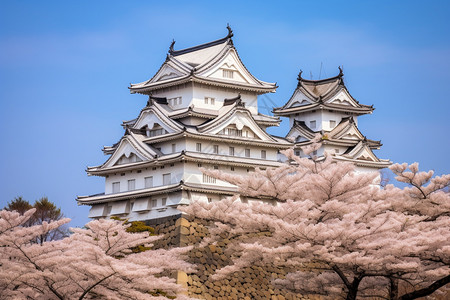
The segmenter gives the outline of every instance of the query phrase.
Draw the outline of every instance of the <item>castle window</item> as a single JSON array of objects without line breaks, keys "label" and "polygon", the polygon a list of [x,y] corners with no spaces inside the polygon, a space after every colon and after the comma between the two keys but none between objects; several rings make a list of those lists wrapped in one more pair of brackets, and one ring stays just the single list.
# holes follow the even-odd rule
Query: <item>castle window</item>
[{"label": "castle window", "polygon": [[112,185],[112,192],[115,193],[119,193],[120,191],[120,182],[113,182]]},{"label": "castle window", "polygon": [[163,174],[163,185],[167,185],[171,184],[171,173],[166,173],[168,174]]},{"label": "castle window", "polygon": [[202,149],[201,145],[202,147],[201,143],[197,143],[196,146],[196,150],[197,152],[201,152],[201,147]]},{"label": "castle window", "polygon": [[261,157],[262,159],[266,159],[266,151],[265,150],[261,150]]},{"label": "castle window", "polygon": [[161,206],[166,206],[167,200],[167,198],[163,198],[162,197]]},{"label": "castle window", "polygon": [[336,125],[336,121],[334,120],[330,120],[329,123],[330,128],[334,128]]},{"label": "castle window", "polygon": [[203,178],[202,179],[204,183],[216,183],[216,178],[210,176],[205,174],[203,174]]},{"label": "castle window", "polygon": [[135,190],[135,179],[130,179],[132,180],[128,180],[128,191],[129,191]]},{"label": "castle window", "polygon": [[145,188],[149,188],[153,187],[153,177],[151,176],[149,177],[145,177]]},{"label": "castle window", "polygon": [[316,127],[316,121],[314,120],[315,121],[310,121],[310,127],[311,129],[315,129]]},{"label": "castle window", "polygon": [[224,78],[228,78],[232,79],[234,75],[234,71],[232,70],[223,70],[223,76]]},{"label": "castle window", "polygon": [[153,208],[157,206],[157,199],[152,199],[151,202],[151,207]]},{"label": "castle window", "polygon": [[336,154],[339,153],[339,149],[334,149]]},{"label": "castle window", "polygon": [[215,104],[215,98],[209,97],[205,97],[204,100],[204,104],[216,105]]},{"label": "castle window", "polygon": [[175,98],[170,98],[167,100],[170,106],[176,106],[181,104],[182,102],[182,97],[173,97]]},{"label": "castle window", "polygon": [[233,166],[231,167],[230,168],[231,171],[235,171],[235,167]]},{"label": "castle window", "polygon": [[214,165],[214,169],[216,169],[216,170],[220,168],[216,165]]},{"label": "castle window", "polygon": [[234,156],[235,154],[235,148],[233,147],[229,147],[229,154],[230,156]]},{"label": "castle window", "polygon": [[245,149],[245,157],[250,157],[250,149]]},{"label": "castle window", "polygon": [[213,145],[213,153],[215,154],[219,154],[219,146],[217,145]]},{"label": "castle window", "polygon": [[168,131],[163,128],[157,123],[155,123],[152,129],[148,128],[147,128],[146,132],[148,137],[158,136],[159,135],[166,134],[167,132]]},{"label": "castle window", "polygon": [[176,151],[176,144],[172,144],[172,153],[175,153]]}]

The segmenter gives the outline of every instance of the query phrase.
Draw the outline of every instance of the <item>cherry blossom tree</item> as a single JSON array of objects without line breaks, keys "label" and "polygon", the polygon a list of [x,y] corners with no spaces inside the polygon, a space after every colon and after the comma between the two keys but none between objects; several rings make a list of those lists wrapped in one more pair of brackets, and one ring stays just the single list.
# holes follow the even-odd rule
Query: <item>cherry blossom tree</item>
[{"label": "cherry blossom tree", "polygon": [[[210,236],[203,244],[214,243],[224,238],[229,240],[227,251],[233,258],[233,264],[219,269],[213,277],[219,279],[243,268],[255,264],[265,264],[285,267],[289,274],[283,279],[274,280],[276,284],[304,294],[321,294],[326,298],[335,299],[339,298],[352,299],[372,296],[384,299],[411,299],[439,293],[450,280],[450,196],[448,191],[450,175],[433,177],[433,172],[420,172],[417,164],[392,165],[391,170],[397,175],[396,179],[409,185],[406,189],[390,185],[380,188],[378,172],[356,172],[353,164],[336,162],[328,154],[324,160],[299,158],[290,150],[284,153],[291,162],[277,169],[257,170],[249,176],[240,176],[212,170],[202,170],[209,175],[236,185],[241,189],[239,195],[214,203],[195,202],[179,209],[195,217],[211,221]],[[311,153],[321,145],[315,144],[304,149],[304,153]],[[245,204],[240,200],[247,197],[262,199]]]},{"label": "cherry blossom tree", "polygon": [[188,299],[183,295],[184,289],[174,281],[172,274],[179,270],[192,271],[191,265],[184,261],[184,254],[189,248],[160,249],[133,253],[133,248],[140,245],[150,246],[161,236],[152,236],[147,232],[130,233],[126,231],[130,225],[117,220],[97,220],[89,222],[84,228],[71,228],[72,234],[64,239],[36,244],[29,243],[37,237],[67,223],[69,219],[52,221],[29,227],[21,226],[33,215],[35,208],[22,215],[15,211],[0,210],[0,294],[2,299],[169,299]]}]

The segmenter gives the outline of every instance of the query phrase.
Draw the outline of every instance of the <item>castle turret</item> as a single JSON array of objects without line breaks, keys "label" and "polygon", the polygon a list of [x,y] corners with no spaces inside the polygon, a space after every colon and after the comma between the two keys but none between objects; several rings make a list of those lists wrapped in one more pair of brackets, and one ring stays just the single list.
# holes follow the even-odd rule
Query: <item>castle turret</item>
[{"label": "castle turret", "polygon": [[367,114],[371,114],[374,110],[373,106],[361,104],[351,96],[344,83],[343,72],[339,66],[339,74],[335,77],[319,80],[307,80],[302,77],[301,70],[298,76],[298,85],[290,99],[284,105],[273,110],[275,116],[289,117],[290,129],[286,138],[294,142],[296,155],[304,156],[299,147],[310,144],[318,132],[322,135],[323,147],[317,151],[316,156],[323,156],[325,151],[329,152],[336,160],[354,162],[359,169],[379,169],[387,167],[392,163],[388,160],[380,159],[372,152],[382,146],[381,142],[367,139],[358,128],[358,117]]}]

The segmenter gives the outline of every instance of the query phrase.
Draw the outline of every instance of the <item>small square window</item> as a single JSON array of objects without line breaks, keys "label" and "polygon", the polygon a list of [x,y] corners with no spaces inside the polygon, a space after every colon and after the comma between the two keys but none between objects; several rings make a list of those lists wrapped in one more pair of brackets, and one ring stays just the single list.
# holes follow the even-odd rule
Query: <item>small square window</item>
[{"label": "small square window", "polygon": [[113,182],[112,185],[112,192],[115,193],[119,193],[120,191],[120,182]]},{"label": "small square window", "polygon": [[218,170],[219,168],[219,166],[215,165],[214,164],[214,169]]},{"label": "small square window", "polygon": [[145,177],[145,186],[146,188],[150,188],[153,187],[153,177],[151,176],[149,177]]},{"label": "small square window", "polygon": [[196,146],[196,150],[197,152],[201,152],[202,148],[202,147],[201,143],[197,143]]},{"label": "small square window", "polygon": [[128,180],[128,190],[130,191],[135,190],[135,179],[131,179],[133,180]]},{"label": "small square window", "polygon": [[217,145],[213,145],[213,153],[215,154],[219,154],[219,146]]},{"label": "small square window", "polygon": [[175,153],[176,151],[176,144],[172,144],[172,153]]},{"label": "small square window", "polygon": [[152,199],[151,202],[151,207],[153,208],[157,206],[157,199]]},{"label": "small square window", "polygon": [[162,198],[161,205],[162,206],[166,206],[167,198]]},{"label": "small square window", "polygon": [[336,125],[336,121],[334,120],[330,120],[329,122],[330,128],[334,128]]},{"label": "small square window", "polygon": [[250,149],[245,149],[245,157],[250,157]]},{"label": "small square window", "polygon": [[231,166],[233,167],[230,167],[231,172],[232,171],[235,171],[235,167]]},{"label": "small square window", "polygon": [[261,157],[262,159],[266,159],[266,150],[261,150]]},{"label": "small square window", "polygon": [[166,173],[168,174],[163,174],[163,185],[167,185],[171,184],[171,173]]},{"label": "small square window", "polygon": [[310,121],[310,127],[311,129],[315,129],[316,127],[316,121]]},{"label": "small square window", "polygon": [[234,156],[235,154],[235,148],[233,147],[229,147],[229,154],[230,156]]}]

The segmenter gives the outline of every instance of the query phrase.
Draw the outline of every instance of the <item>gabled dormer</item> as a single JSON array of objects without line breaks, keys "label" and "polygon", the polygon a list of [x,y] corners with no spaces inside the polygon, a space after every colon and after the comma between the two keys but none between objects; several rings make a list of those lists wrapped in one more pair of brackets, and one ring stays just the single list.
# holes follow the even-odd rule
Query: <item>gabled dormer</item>
[{"label": "gabled dormer", "polygon": [[227,36],[221,39],[189,48],[178,50],[174,49],[175,41],[170,45],[168,54],[166,60],[154,76],[150,79],[144,82],[136,84],[132,84],[129,88],[131,93],[137,93],[150,95],[154,91],[164,88],[195,83],[226,88],[259,94],[263,94],[269,92],[275,92],[277,87],[275,83],[270,83],[259,80],[250,73],[241,60],[235,47],[232,40],[233,34],[231,28],[227,26],[228,32]]}]

